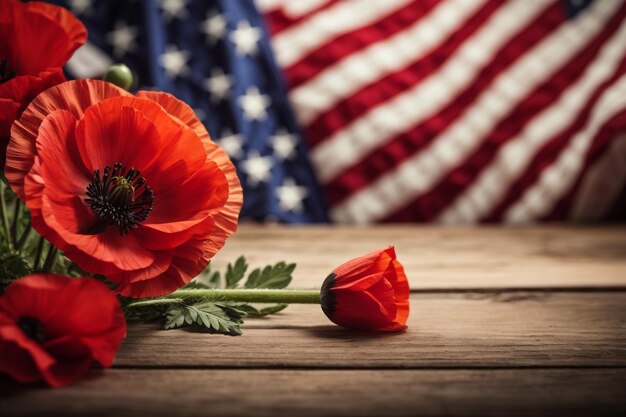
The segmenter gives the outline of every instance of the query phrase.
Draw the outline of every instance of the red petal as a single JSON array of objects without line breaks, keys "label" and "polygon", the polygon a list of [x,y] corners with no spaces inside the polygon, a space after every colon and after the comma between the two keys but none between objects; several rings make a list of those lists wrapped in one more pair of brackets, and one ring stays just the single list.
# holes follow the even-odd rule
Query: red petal
[{"label": "red petal", "polygon": [[410,289],[408,281],[402,265],[394,259],[391,265],[394,271],[394,272],[389,279],[394,288],[397,311],[395,321],[403,326],[406,324],[410,310]]},{"label": "red petal", "polygon": [[66,47],[66,56],[60,55],[56,58],[62,61],[56,66],[60,66],[66,63],[76,49],[85,43],[87,39],[87,31],[82,22],[78,19],[68,10],[62,7],[56,6],[48,3],[33,1],[25,4],[26,9],[32,13],[36,13],[45,17],[49,20],[59,25],[67,35],[69,41]]},{"label": "red petal", "polygon": [[68,50],[70,40],[66,32],[57,24],[39,13],[15,13],[14,30],[9,42],[11,43],[8,61],[14,71],[20,75],[34,75],[47,68],[62,66],[71,55]]},{"label": "red petal", "polygon": [[[201,211],[206,218],[209,209],[222,208],[228,196],[228,185],[223,174],[214,163],[207,162],[195,172],[189,173],[179,184],[159,178],[155,181],[151,181],[154,176],[146,177],[154,190],[155,196],[154,208],[146,222],[149,225],[180,222],[195,218]],[[165,173],[158,174],[169,179],[178,177],[175,172],[170,175]],[[175,232],[175,225],[172,224],[170,230]]]},{"label": "red petal", "polygon": [[[377,250],[351,260],[341,265],[332,271],[336,274],[336,284],[335,288],[340,287],[346,287],[356,280],[359,280],[368,275],[385,270],[389,264],[392,258],[395,259],[395,252],[393,252],[393,247],[388,247],[390,248]],[[388,254],[393,253],[393,258]]]},{"label": "red petal", "polygon": [[13,124],[10,143],[7,149],[7,158],[5,174],[11,186],[21,199],[24,199],[24,178],[33,165],[35,157],[35,144],[39,128],[44,119],[53,111],[61,109],[69,111],[76,120],[80,119],[88,107],[106,98],[130,94],[125,91],[109,83],[97,80],[75,80],[60,84],[48,89],[36,97],[26,109],[18,120]]},{"label": "red petal", "polygon": [[103,171],[106,166],[112,167],[116,162],[120,162],[129,169],[132,167],[143,172],[158,155],[161,143],[160,135],[154,124],[135,108],[120,104],[120,98],[111,98],[92,106],[86,110],[76,129],[76,141],[81,158],[90,172],[97,170]]},{"label": "red petal", "polygon": [[169,269],[171,265],[172,255],[162,251],[156,258],[154,263],[148,267],[143,269],[128,271],[120,271],[122,272],[107,275],[107,279],[112,282],[118,284],[132,283],[151,279],[155,278]]},{"label": "red petal", "polygon": [[[137,229],[134,233],[146,248],[153,250],[167,250],[175,248],[187,242],[193,235],[206,236],[210,236],[214,228],[214,223],[212,217],[206,217],[199,220],[158,225],[143,225]],[[174,224],[175,228],[170,227]]]},{"label": "red petal", "polygon": [[218,252],[223,246],[227,237],[236,231],[238,218],[243,201],[243,193],[235,167],[224,150],[211,140],[207,131],[190,107],[170,94],[150,91],[141,91],[136,94],[141,97],[147,97],[159,103],[167,112],[176,117],[193,129],[201,140],[207,153],[207,159],[215,162],[226,177],[229,185],[229,192],[228,199],[222,208],[215,211],[215,229],[212,234],[212,238],[208,243],[207,251],[214,253]]},{"label": "red petal", "polygon": [[[122,309],[116,298],[104,284],[92,278],[75,279],[53,274],[34,274],[17,280],[9,286],[0,300],[0,318],[5,317],[0,323],[0,348],[4,349],[0,364],[1,369],[19,374],[23,380],[34,380],[43,377],[51,386],[62,386],[76,381],[84,376],[93,360],[100,362],[104,366],[110,366],[114,356],[126,332],[126,326]],[[44,340],[40,345],[28,337],[13,323],[21,317],[30,317],[42,324]],[[19,349],[12,348],[7,352],[5,348],[9,342]],[[3,358],[11,359],[10,363],[2,360]],[[29,359],[22,352],[27,352]]]},{"label": "red petal", "polygon": [[208,131],[196,116],[194,111],[187,104],[170,94],[164,92],[150,91],[137,91],[137,97],[147,98],[161,105],[167,113],[176,118],[192,129],[203,142],[206,140],[210,140]]},{"label": "red petal", "polygon": [[78,153],[74,137],[74,130],[77,122],[70,113],[64,110],[58,110],[49,114],[40,126],[39,133],[36,142],[37,152],[41,159],[41,175],[50,190],[60,194],[61,201],[77,196],[83,195],[90,180],[91,173],[85,167]]},{"label": "red petal", "polygon": [[332,316],[332,321],[339,325],[347,328],[368,330],[373,331],[379,331],[387,327],[393,323],[393,320],[389,318],[387,313],[383,306],[370,294],[366,292],[344,291],[335,291],[336,299],[335,310]]},{"label": "red petal", "polygon": [[131,283],[120,284],[116,287],[115,291],[120,294],[127,297],[138,298],[152,297],[169,294],[188,282],[189,281],[184,279],[176,267],[170,267],[166,272],[152,279]]}]

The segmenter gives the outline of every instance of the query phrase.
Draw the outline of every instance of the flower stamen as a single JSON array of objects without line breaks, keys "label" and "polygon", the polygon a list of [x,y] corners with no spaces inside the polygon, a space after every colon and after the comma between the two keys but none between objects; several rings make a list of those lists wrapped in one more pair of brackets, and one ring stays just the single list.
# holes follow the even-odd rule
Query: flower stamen
[{"label": "flower stamen", "polygon": [[33,318],[29,317],[21,317],[17,323],[21,330],[30,338],[38,342],[42,342],[44,339],[43,327],[39,321]]},{"label": "flower stamen", "polygon": [[145,185],[146,179],[140,176],[140,171],[130,168],[126,173],[126,167],[117,161],[112,167],[106,166],[102,175],[99,170],[95,170],[91,181],[87,188],[85,203],[89,205],[99,217],[99,222],[91,229],[98,232],[102,231],[107,225],[114,225],[118,227],[121,235],[126,235],[132,229],[147,218],[153,207],[154,199],[154,194],[151,187]]}]

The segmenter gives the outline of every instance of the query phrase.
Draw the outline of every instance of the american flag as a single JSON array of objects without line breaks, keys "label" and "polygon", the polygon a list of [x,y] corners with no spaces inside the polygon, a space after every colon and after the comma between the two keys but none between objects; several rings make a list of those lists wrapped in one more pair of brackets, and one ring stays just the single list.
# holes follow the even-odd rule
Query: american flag
[{"label": "american flag", "polygon": [[235,164],[244,190],[244,201],[241,218],[290,223],[326,222],[327,214],[299,129],[290,107],[282,75],[275,62],[264,20],[253,2],[226,0],[57,0],[53,2],[69,8],[84,22],[89,32],[89,43],[77,52],[68,66],[69,75],[80,78],[100,77],[113,62],[124,62],[136,73],[137,89],[157,89],[171,93],[190,105],[207,128],[213,139],[226,150]]},{"label": "american flag", "polygon": [[[209,131],[229,149],[246,187],[244,214],[259,219],[270,217],[283,221],[324,221],[323,207],[313,176],[317,175],[331,220],[340,222],[423,221],[454,223],[626,219],[626,5],[620,0],[258,0],[256,4],[243,0],[207,1],[177,0],[122,2],[72,0],[70,5],[93,11],[86,25],[103,33],[91,41],[99,49],[129,63],[149,84],[172,92],[204,112]],[[276,135],[291,135],[297,154],[287,159],[271,146]],[[257,110],[268,118],[246,117],[244,100],[252,90]],[[282,203],[277,190],[288,185],[291,204]],[[112,28],[104,29],[89,20],[114,23]],[[132,7],[142,9],[135,16],[119,9]],[[229,142],[230,133],[242,136],[235,146]],[[212,98],[218,90],[221,101],[216,105]],[[163,54],[173,54],[171,66]],[[266,176],[256,175],[253,166]],[[290,103],[297,117],[291,117]]]}]

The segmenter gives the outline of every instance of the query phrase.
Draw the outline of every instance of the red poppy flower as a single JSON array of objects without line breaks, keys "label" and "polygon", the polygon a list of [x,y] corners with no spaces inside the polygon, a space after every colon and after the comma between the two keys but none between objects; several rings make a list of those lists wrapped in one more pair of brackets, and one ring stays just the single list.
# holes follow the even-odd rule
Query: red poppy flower
[{"label": "red poppy flower", "polygon": [[104,284],[92,278],[72,278],[51,274],[33,274],[14,281],[0,298],[0,371],[21,382],[31,382],[43,380],[51,386],[58,387],[75,382],[85,376],[94,361],[105,367],[111,367],[116,352],[126,333],[126,325],[122,309],[117,299]]},{"label": "red poppy flower", "polygon": [[393,247],[376,251],[350,261],[336,268],[325,280],[321,289],[321,301],[322,309],[331,321],[343,327],[373,331],[395,331],[404,330],[409,313],[409,285],[402,266],[396,259],[395,251]]},{"label": "red poppy flower", "polygon": [[31,213],[33,227],[84,270],[105,276],[117,285],[119,293],[132,297],[145,297],[162,295],[173,291],[199,274],[236,229],[238,215],[242,202],[242,190],[234,167],[226,153],[211,140],[207,131],[187,105],[170,95],[157,92],[139,92],[136,97],[106,82],[94,80],[76,80],[57,85],[39,95],[27,108],[12,129],[12,136],[7,152],[6,175],[13,189],[26,203]]},{"label": "red poppy flower", "polygon": [[18,117],[29,102],[40,92],[65,80],[61,68],[67,61],[78,47],[86,42],[87,31],[80,21],[64,8],[40,2],[23,3],[16,0],[1,0],[0,5],[0,170],[4,166],[5,150],[8,141],[11,124]]}]

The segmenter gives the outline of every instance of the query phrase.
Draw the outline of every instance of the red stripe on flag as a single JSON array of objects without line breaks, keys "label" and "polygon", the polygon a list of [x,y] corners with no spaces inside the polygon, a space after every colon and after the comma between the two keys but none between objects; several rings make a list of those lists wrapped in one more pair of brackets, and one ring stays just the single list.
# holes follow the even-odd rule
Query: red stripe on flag
[{"label": "red stripe on flag", "polygon": [[475,14],[460,28],[434,50],[403,69],[389,74],[375,82],[366,86],[351,96],[339,102],[330,109],[318,117],[305,128],[305,137],[311,149],[328,138],[335,132],[340,130],[360,117],[368,110],[388,100],[412,87],[433,73],[462,45],[465,40],[479,29],[484,21],[498,8],[503,0],[491,0]]},{"label": "red stripe on flag", "polygon": [[[626,130],[626,105],[624,111],[614,116],[608,121],[594,138],[592,145],[587,154],[581,171],[578,175],[574,184],[565,195],[558,200],[548,215],[544,216],[541,220],[548,221],[559,221],[566,220],[582,182],[582,180],[596,161],[604,156],[605,152],[610,150],[610,143],[621,134],[622,136]],[[621,220],[626,219],[626,211],[621,214]]]},{"label": "red stripe on flag", "polygon": [[[481,71],[476,82],[470,85],[439,113],[413,127],[407,132],[397,136],[387,143],[371,152],[357,163],[325,186],[326,194],[330,205],[333,206],[360,189],[365,188],[372,182],[421,150],[425,145],[437,139],[437,135],[453,122],[476,98],[491,81],[517,58],[521,56],[543,38],[551,33],[553,29],[566,19],[561,3],[556,3],[547,9],[527,27],[516,35],[494,55],[494,59]],[[420,216],[421,208],[415,208],[416,213]]]},{"label": "red stripe on flag", "polygon": [[410,3],[393,13],[371,24],[347,33],[329,41],[294,64],[284,70],[289,87],[293,89],[305,83],[327,67],[337,63],[342,59],[362,49],[396,34],[424,16],[433,6],[442,0],[424,0]]},{"label": "red stripe on flag", "polygon": [[329,0],[329,1],[311,10],[304,14],[296,16],[291,16],[282,8],[272,10],[264,15],[270,33],[273,37],[284,30],[296,25],[306,20],[315,15],[319,12],[332,6],[340,2],[342,0]]},{"label": "red stripe on flag", "polygon": [[[622,60],[618,69],[611,78],[605,81],[593,94],[588,104],[581,113],[575,120],[574,123],[554,137],[541,148],[534,157],[522,175],[511,184],[506,194],[501,200],[482,221],[487,222],[501,222],[507,209],[519,199],[528,188],[535,184],[540,176],[542,171],[551,165],[559,155],[568,145],[575,134],[587,123],[595,105],[602,94],[608,88],[626,71],[626,58]],[[600,130],[600,135],[605,134]]]},{"label": "red stripe on flag", "polygon": [[[441,181],[429,191],[421,195],[401,209],[387,217],[386,221],[431,221],[475,180],[482,170],[489,166],[500,147],[516,136],[535,115],[555,102],[563,91],[580,77],[588,65],[595,58],[603,43],[617,30],[624,20],[624,8],[608,22],[603,31],[580,53],[574,57],[549,79],[541,85],[513,110],[510,115],[499,123],[493,130],[490,135],[482,140],[479,148],[461,165],[453,170]],[[592,100],[597,100],[605,86],[606,82],[592,95]],[[621,68],[608,82],[614,81],[626,68]],[[585,108],[586,115],[592,109],[588,104]],[[514,185],[511,189],[518,189]],[[581,123],[578,117],[576,122]]]}]

